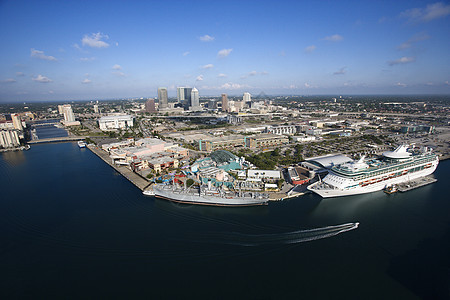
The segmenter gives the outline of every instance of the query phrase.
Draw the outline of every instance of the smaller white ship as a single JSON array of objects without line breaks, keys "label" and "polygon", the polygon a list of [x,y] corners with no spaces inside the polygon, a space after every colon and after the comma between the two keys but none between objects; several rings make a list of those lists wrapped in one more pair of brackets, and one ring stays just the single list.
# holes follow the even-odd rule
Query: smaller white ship
[{"label": "smaller white ship", "polygon": [[78,141],[78,144],[79,148],[85,148],[86,147],[86,143],[83,141]]}]

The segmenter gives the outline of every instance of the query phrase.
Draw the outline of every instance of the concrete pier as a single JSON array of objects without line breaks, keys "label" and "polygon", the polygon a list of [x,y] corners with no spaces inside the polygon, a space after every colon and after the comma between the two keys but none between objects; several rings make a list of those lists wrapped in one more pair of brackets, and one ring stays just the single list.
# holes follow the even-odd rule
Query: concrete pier
[{"label": "concrete pier", "polygon": [[423,177],[413,180],[399,184],[398,185],[398,190],[401,192],[406,192],[413,189],[417,188],[433,183],[437,181],[432,175],[424,177]]},{"label": "concrete pier", "polygon": [[100,149],[97,146],[89,145],[86,147],[90,150],[105,162],[113,168],[132,183],[142,191],[144,191],[151,183],[147,180],[142,177],[131,170],[124,166],[118,166],[112,163],[112,161],[108,154],[104,151]]}]

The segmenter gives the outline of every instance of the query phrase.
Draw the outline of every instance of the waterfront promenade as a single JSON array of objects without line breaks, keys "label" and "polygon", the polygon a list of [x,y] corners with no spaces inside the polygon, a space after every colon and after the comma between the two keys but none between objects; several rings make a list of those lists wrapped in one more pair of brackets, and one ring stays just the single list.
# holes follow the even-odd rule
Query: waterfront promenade
[{"label": "waterfront promenade", "polygon": [[92,145],[88,145],[87,148],[90,150],[105,162],[113,168],[132,183],[142,191],[144,191],[151,183],[139,175],[124,166],[118,166],[112,163],[112,161],[108,154],[96,146]]}]

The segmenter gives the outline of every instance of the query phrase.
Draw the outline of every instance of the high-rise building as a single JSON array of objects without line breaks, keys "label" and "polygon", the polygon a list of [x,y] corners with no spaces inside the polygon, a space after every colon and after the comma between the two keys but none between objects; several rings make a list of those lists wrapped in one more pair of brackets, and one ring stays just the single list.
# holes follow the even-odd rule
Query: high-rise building
[{"label": "high-rise building", "polygon": [[145,104],[145,111],[150,113],[154,113],[156,112],[155,103],[154,99],[148,99]]},{"label": "high-rise building", "polygon": [[217,109],[217,100],[214,100],[212,99],[208,101],[208,109]]},{"label": "high-rise building", "polygon": [[228,110],[228,100],[227,95],[228,94],[224,93],[222,95],[222,110],[223,112],[227,112]]},{"label": "high-rise building", "polygon": [[11,118],[13,122],[14,128],[22,131],[23,129],[22,122],[20,116],[17,114],[11,114]]},{"label": "high-rise building", "polygon": [[198,90],[194,87],[191,92],[191,102],[190,109],[195,109],[200,107],[199,100],[199,94]]},{"label": "high-rise building", "polygon": [[75,122],[75,117],[73,112],[72,109],[71,105],[67,104],[68,105],[63,105],[63,110],[64,118],[65,122]]},{"label": "high-rise building", "polygon": [[0,133],[0,146],[2,146],[4,148],[15,147],[20,145],[19,136],[17,131],[15,130],[1,130]]},{"label": "high-rise building", "polygon": [[99,112],[99,108],[97,104],[95,104],[93,105],[94,113],[98,114]]},{"label": "high-rise building", "polygon": [[250,102],[251,100],[251,94],[247,92],[246,91],[243,95],[243,101],[246,102]]},{"label": "high-rise building", "polygon": [[186,88],[182,87],[177,87],[177,101],[180,102],[184,101],[185,99],[185,94],[184,89]]},{"label": "high-rise building", "polygon": [[158,89],[158,95],[159,105],[159,109],[167,109],[168,107],[168,97],[167,88],[163,87],[159,88]]}]

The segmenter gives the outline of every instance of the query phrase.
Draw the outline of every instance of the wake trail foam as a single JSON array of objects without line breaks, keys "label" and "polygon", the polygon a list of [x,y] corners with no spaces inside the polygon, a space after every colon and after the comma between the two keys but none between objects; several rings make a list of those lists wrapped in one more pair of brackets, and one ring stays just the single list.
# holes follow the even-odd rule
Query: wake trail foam
[{"label": "wake trail foam", "polygon": [[204,237],[210,242],[214,243],[247,246],[277,245],[282,244],[294,244],[311,241],[327,238],[358,228],[359,224],[358,222],[356,223],[349,223],[312,229],[273,234],[247,234],[235,232],[216,233],[208,234]]}]

